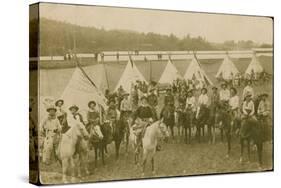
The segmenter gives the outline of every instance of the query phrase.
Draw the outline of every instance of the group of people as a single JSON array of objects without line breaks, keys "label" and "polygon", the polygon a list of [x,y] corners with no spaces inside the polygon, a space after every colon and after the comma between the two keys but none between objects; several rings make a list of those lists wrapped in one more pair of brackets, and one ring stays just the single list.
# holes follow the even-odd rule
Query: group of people
[{"label": "group of people", "polygon": [[[193,119],[197,119],[201,108],[209,108],[211,113],[215,113],[219,106],[223,104],[226,108],[231,113],[233,121],[244,119],[251,119],[256,120],[258,116],[263,123],[267,125],[270,112],[270,108],[268,100],[268,94],[264,93],[258,96],[256,95],[252,86],[252,82],[248,81],[246,86],[243,90],[241,98],[235,87],[228,88],[228,84],[224,82],[219,87],[213,86],[210,93],[206,87],[201,88],[198,98],[195,95],[196,90],[192,88],[183,87],[175,94],[172,87],[167,88],[165,94],[163,104],[159,102],[160,98],[156,87],[148,86],[143,86],[143,83],[138,85],[129,93],[125,92],[121,87],[116,93],[106,95],[108,102],[108,109],[103,109],[97,108],[97,104],[94,100],[88,101],[88,109],[86,118],[79,113],[79,106],[73,105],[68,108],[70,114],[65,111],[63,98],[58,100],[52,105],[47,108],[48,116],[42,121],[40,126],[41,130],[40,133],[43,138],[43,157],[43,162],[48,164],[52,161],[52,157],[59,142],[60,135],[65,133],[70,129],[69,118],[73,119],[82,123],[88,131],[95,126],[101,126],[106,121],[116,122],[121,119],[127,119],[131,118],[131,124],[128,124],[134,131],[137,136],[139,144],[147,126],[159,119],[163,119],[163,122],[171,129],[172,137],[174,136],[173,129],[174,125],[183,126],[183,122],[179,121],[177,114],[188,112],[191,114]],[[139,94],[140,86],[145,87],[148,91],[136,100],[134,91]]]}]

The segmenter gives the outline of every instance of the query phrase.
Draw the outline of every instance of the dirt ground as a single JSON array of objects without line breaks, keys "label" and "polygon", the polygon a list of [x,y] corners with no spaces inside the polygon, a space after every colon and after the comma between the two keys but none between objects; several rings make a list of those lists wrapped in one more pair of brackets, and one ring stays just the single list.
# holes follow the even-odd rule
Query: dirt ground
[{"label": "dirt ground", "polygon": [[[109,145],[109,154],[106,158],[106,164],[104,167],[99,160],[98,167],[94,169],[94,155],[92,151],[90,154],[90,161],[89,166],[91,173],[89,176],[85,176],[79,181],[88,182],[107,181],[112,180],[133,179],[158,177],[179,176],[222,173],[241,172],[263,171],[272,169],[272,145],[270,142],[264,143],[263,159],[264,163],[262,169],[260,169],[257,160],[256,151],[252,150],[250,161],[242,163],[239,162],[240,152],[240,146],[236,137],[232,144],[232,149],[230,157],[226,159],[226,143],[219,141],[216,144],[200,143],[193,139],[191,144],[178,143],[180,140],[170,140],[167,144],[163,143],[162,146],[162,150],[156,154],[155,160],[156,174],[152,174],[151,170],[151,166],[148,161],[144,177],[142,174],[142,168],[139,166],[134,164],[134,156],[131,149],[128,154],[125,151],[124,145],[121,146],[121,154],[119,160],[116,160],[114,154],[114,144]],[[61,171],[59,163],[56,163],[49,166],[42,165],[41,181],[50,184],[57,183],[61,183]],[[79,182],[77,178],[76,181]]]}]

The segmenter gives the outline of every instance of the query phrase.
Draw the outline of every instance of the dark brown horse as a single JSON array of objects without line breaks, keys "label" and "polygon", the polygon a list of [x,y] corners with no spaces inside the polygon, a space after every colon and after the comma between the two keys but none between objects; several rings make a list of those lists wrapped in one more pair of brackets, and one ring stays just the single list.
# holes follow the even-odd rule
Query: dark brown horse
[{"label": "dark brown horse", "polygon": [[195,118],[196,132],[196,136],[200,144],[201,140],[201,136],[203,136],[204,138],[205,132],[204,134],[205,125],[209,126],[208,127],[208,136],[211,136],[211,129],[209,127],[211,126],[209,120],[210,111],[208,107],[203,105],[202,105],[199,110],[199,112],[197,118]]},{"label": "dark brown horse", "polygon": [[243,155],[244,154],[244,150],[245,142],[247,143],[248,159],[250,162],[250,154],[251,152],[250,147],[251,141],[257,147],[257,151],[259,164],[261,167],[263,160],[262,162],[263,143],[264,138],[263,137],[263,126],[261,126],[260,122],[253,118],[244,118],[241,123],[240,134],[240,143],[241,147],[240,160],[241,164],[244,160]]},{"label": "dark brown horse", "polygon": [[[192,109],[186,109],[185,114],[183,127],[184,131],[185,143],[187,143],[187,139],[189,144],[191,143],[191,133],[193,125],[194,117],[194,113]],[[188,140],[187,137],[187,129],[188,131]]]}]

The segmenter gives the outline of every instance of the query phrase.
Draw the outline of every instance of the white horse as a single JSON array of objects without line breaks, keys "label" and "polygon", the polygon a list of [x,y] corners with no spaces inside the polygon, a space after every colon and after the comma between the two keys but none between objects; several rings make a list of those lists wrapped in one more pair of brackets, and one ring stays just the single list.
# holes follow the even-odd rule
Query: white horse
[{"label": "white horse", "polygon": [[[68,183],[67,182],[66,174],[69,169],[71,171],[72,181],[74,181],[75,169],[77,168],[79,175],[80,173],[80,165],[79,163],[76,167],[75,162],[75,154],[79,154],[80,151],[77,151],[77,144],[79,141],[79,147],[83,147],[84,150],[87,150],[88,144],[86,140],[83,138],[89,138],[89,134],[86,129],[85,126],[79,121],[73,120],[70,122],[68,122],[71,127],[66,133],[62,134],[61,140],[59,144],[58,151],[58,155],[62,162],[62,180],[64,183]],[[80,160],[78,157],[79,162],[83,162],[82,161],[81,157]]]},{"label": "white horse", "polygon": [[[143,169],[143,174],[144,176],[146,161],[150,158],[152,167],[152,171],[155,175],[154,161],[154,157],[156,152],[156,148],[158,141],[158,139],[164,137],[164,138],[168,138],[169,136],[169,132],[167,126],[163,123],[163,119],[160,120],[155,122],[146,128],[146,130],[142,139],[143,153],[143,161],[142,165]],[[134,146],[136,146],[136,135],[132,132],[132,128],[131,131],[132,134],[130,134],[131,139],[129,140],[133,140]]]}]

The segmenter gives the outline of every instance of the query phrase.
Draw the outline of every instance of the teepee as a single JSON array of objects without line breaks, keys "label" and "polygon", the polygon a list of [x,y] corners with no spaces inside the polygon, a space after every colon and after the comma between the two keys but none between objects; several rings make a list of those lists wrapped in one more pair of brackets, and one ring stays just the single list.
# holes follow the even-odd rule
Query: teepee
[{"label": "teepee", "polygon": [[174,80],[181,79],[182,79],[182,77],[179,73],[175,66],[172,63],[170,59],[169,59],[167,64],[158,82],[161,83],[167,83],[172,84]]},{"label": "teepee", "polygon": [[198,88],[202,88],[205,85],[213,85],[212,81],[209,79],[205,72],[201,67],[196,57],[194,56],[192,60],[185,73],[184,78],[186,80],[192,80],[199,83],[197,85]]},{"label": "teepee", "polygon": [[77,66],[74,71],[71,78],[68,83],[63,92],[60,98],[64,100],[65,106],[67,108],[72,105],[77,105],[80,109],[80,111],[86,111],[88,108],[88,102],[92,100],[93,100],[98,104],[102,106],[105,110],[107,108],[106,103],[106,99],[102,93],[98,88],[95,82],[91,80],[81,67]]},{"label": "teepee", "polygon": [[87,70],[89,77],[91,77],[94,82],[99,90],[100,91],[104,93],[106,89],[110,88],[109,87],[108,80],[106,72],[105,65],[103,63],[99,63],[99,64],[94,65],[88,68]]},{"label": "teepee", "polygon": [[251,75],[253,71],[254,74],[255,73],[259,73],[263,72],[263,68],[257,58],[255,54],[254,54],[252,58],[252,60],[248,66],[245,72],[245,74]]},{"label": "teepee", "polygon": [[230,80],[238,73],[239,73],[238,69],[236,67],[227,54],[223,61],[216,75],[216,78],[222,78],[226,80]]},{"label": "teepee", "polygon": [[136,81],[145,81],[147,84],[147,82],[144,77],[140,72],[136,66],[131,59],[130,59],[127,64],[118,83],[114,91],[117,91],[120,86],[122,86],[124,90],[125,91],[129,93],[131,92],[131,89],[134,84],[136,84]]}]

